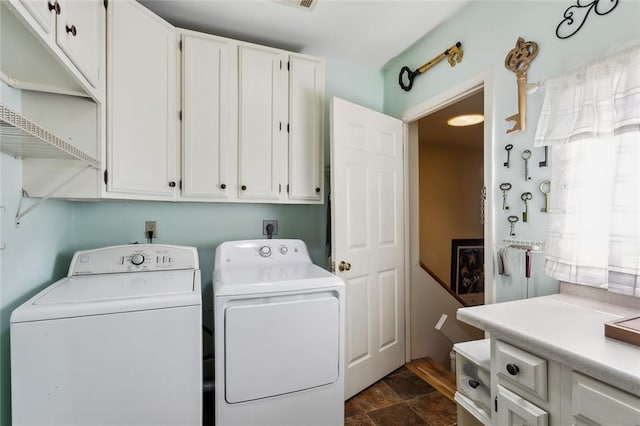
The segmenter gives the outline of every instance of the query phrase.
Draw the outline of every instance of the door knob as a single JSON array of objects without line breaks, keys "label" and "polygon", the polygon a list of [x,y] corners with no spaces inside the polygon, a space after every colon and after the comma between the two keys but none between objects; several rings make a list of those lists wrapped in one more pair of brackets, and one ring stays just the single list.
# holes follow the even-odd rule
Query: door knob
[{"label": "door knob", "polygon": [[349,271],[351,268],[351,264],[344,261],[341,261],[338,267],[338,268],[340,272]]}]

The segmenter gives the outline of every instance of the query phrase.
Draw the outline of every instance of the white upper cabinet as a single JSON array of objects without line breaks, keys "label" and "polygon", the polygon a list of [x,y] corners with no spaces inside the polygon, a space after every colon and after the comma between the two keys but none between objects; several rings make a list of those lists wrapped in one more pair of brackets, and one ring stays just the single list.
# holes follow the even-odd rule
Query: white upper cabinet
[{"label": "white upper cabinet", "polygon": [[294,202],[323,201],[323,187],[324,141],[323,137],[324,123],[323,117],[324,109],[324,64],[322,60],[305,56],[291,55],[289,61],[289,121],[288,152],[289,156],[288,167],[288,198]]},{"label": "white upper cabinet", "polygon": [[240,45],[238,57],[238,99],[239,199],[292,203],[310,203],[323,201],[323,126],[324,64],[322,60],[258,46]]},{"label": "white upper cabinet", "polygon": [[101,22],[101,11],[104,7],[102,1],[88,1],[66,1],[58,3],[60,12],[57,17],[56,30],[56,40],[60,47],[95,88],[99,80],[100,54],[105,50],[101,48],[103,40],[104,28]]},{"label": "white upper cabinet", "polygon": [[103,14],[104,6],[102,1],[96,0],[75,1],[69,0],[20,0],[20,2],[38,24],[47,43],[57,44],[80,72],[94,88],[98,87],[100,76],[101,56],[104,51],[104,23]]},{"label": "white upper cabinet", "polygon": [[235,119],[234,110],[231,103],[231,73],[230,69],[231,55],[235,55],[235,45],[230,40],[184,30],[181,35],[182,53],[182,197],[186,199],[211,200],[227,200],[236,190],[236,150],[232,140],[233,123]]},{"label": "white upper cabinet", "polygon": [[177,40],[176,29],[134,1],[114,1],[109,3],[108,11],[107,86],[107,197],[159,200],[174,200],[178,191],[177,177],[177,129],[178,117],[177,88]]},{"label": "white upper cabinet", "polygon": [[287,56],[284,52],[259,46],[240,45],[238,53],[238,143],[239,187],[238,198],[257,201],[280,201],[283,181],[286,174],[286,164],[282,162],[286,152],[284,148],[287,121],[287,79],[286,68]]}]

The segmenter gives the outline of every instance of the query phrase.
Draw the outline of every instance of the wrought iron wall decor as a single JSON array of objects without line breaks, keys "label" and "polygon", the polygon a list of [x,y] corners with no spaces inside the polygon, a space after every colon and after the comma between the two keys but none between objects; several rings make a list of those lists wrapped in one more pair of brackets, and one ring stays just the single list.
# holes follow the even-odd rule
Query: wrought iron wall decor
[{"label": "wrought iron wall decor", "polygon": [[606,15],[615,9],[618,4],[619,0],[594,0],[590,1],[576,0],[576,4],[571,6],[566,9],[563,16],[564,18],[558,25],[556,29],[556,36],[561,39],[565,39],[570,37],[577,33],[582,28],[592,10],[599,16]]},{"label": "wrought iron wall decor", "polygon": [[509,51],[505,59],[505,67],[515,73],[517,78],[518,94],[518,113],[506,118],[507,121],[514,121],[515,123],[512,128],[506,131],[507,134],[512,132],[525,130],[527,70],[531,62],[537,55],[538,51],[538,47],[537,43],[530,41],[525,42],[523,38],[519,37],[514,48]]},{"label": "wrought iron wall decor", "polygon": [[414,71],[413,71],[407,66],[403,66],[399,74],[399,84],[402,89],[406,91],[411,90],[415,77],[425,72],[438,63],[446,57],[449,64],[453,67],[462,60],[463,52],[461,49],[461,42],[457,42],[456,44],[447,49],[442,53],[437,56]]}]

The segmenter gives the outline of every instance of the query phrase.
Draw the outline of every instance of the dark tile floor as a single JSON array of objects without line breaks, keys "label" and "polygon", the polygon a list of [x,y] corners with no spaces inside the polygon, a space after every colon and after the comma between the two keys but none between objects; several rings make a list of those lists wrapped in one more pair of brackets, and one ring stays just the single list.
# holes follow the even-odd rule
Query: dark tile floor
[{"label": "dark tile floor", "polygon": [[456,405],[405,367],[402,367],[345,402],[345,426],[397,426],[408,425],[453,426],[457,424]]}]

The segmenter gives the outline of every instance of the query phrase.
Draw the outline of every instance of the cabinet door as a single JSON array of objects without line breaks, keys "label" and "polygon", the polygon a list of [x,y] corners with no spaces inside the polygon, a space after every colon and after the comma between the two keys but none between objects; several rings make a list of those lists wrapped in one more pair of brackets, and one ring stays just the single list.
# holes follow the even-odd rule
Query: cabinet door
[{"label": "cabinet door", "polygon": [[499,385],[497,386],[498,400],[498,426],[547,426],[548,422],[548,413],[521,397]]},{"label": "cabinet door", "polygon": [[227,199],[235,186],[235,179],[230,180],[230,127],[229,100],[230,84],[229,67],[230,41],[188,33],[182,35],[183,73],[183,106],[182,127],[183,131],[182,196],[188,198],[217,199]]},{"label": "cabinet door", "polygon": [[93,86],[97,87],[99,76],[100,59],[99,52],[102,52],[102,34],[104,33],[102,15],[103,2],[96,0],[74,1],[68,1],[59,0],[60,13],[57,17],[56,28],[56,41],[59,46]]},{"label": "cabinet door", "polygon": [[176,162],[178,110],[176,98],[177,86],[176,68],[177,46],[174,28],[134,1],[115,1],[109,3],[108,14],[108,128],[107,152],[108,170],[107,196],[112,195],[127,198],[170,200],[175,199],[177,160]]},{"label": "cabinet door", "polygon": [[[54,0],[50,2],[47,0],[20,0],[20,2],[31,15],[35,19],[46,34],[50,34],[54,26],[55,14],[55,4]],[[52,9],[48,8],[51,3]]]},{"label": "cabinet door", "polygon": [[282,157],[287,154],[283,149],[284,134],[286,133],[286,103],[287,99],[286,70],[286,55],[278,51],[257,46],[243,46],[239,46],[238,71],[238,113],[239,187],[238,198],[259,201],[279,201],[283,181],[286,176],[286,160]]},{"label": "cabinet door", "polygon": [[324,124],[323,116],[324,108],[323,102],[324,88],[324,63],[320,60],[304,57],[290,56],[289,89],[289,143],[288,147],[289,163],[288,196],[290,200],[311,201],[322,201],[324,150],[323,130]]}]

